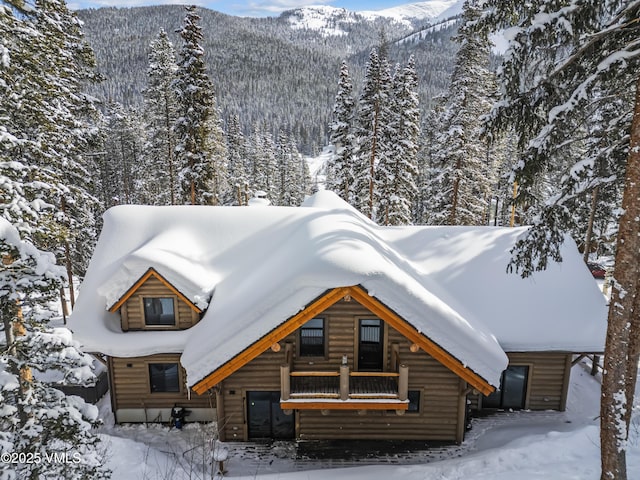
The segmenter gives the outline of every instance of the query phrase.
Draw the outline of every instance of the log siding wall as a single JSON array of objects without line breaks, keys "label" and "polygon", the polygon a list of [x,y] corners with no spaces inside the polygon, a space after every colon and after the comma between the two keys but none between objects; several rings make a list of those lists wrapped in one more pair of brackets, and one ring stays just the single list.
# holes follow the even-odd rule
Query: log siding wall
[{"label": "log siding wall", "polygon": [[[170,393],[165,392],[159,393],[151,393],[149,383],[149,371],[148,364],[153,363],[179,363],[180,354],[159,354],[149,356],[128,358],[108,357],[108,366],[111,376],[111,390],[113,411],[130,408],[135,409],[170,408],[175,404],[188,408],[206,408],[215,407],[215,398],[205,395],[198,395],[191,391],[191,399],[189,399],[184,381],[184,371],[180,367],[180,392]],[[148,421],[154,421],[150,417]]]},{"label": "log siding wall", "polygon": [[540,353],[532,352],[511,352],[507,354],[511,365],[530,365],[529,374],[529,390],[527,394],[527,408],[533,410],[559,410],[563,411],[566,407],[566,399],[572,354],[547,352]]},{"label": "log siding wall", "polygon": [[[122,327],[123,331],[148,329],[159,330],[166,329],[164,330],[186,329],[196,324],[199,320],[199,314],[194,310],[183,300],[176,295],[159,280],[152,276],[134,292],[123,304],[120,311],[121,315]],[[145,325],[143,302],[143,297],[164,297],[173,298],[176,318],[176,326],[149,326]]]},{"label": "log siding wall", "polygon": [[[389,372],[391,366],[392,344],[397,344],[401,361],[409,367],[409,390],[417,390],[421,392],[419,413],[406,413],[401,416],[392,411],[368,411],[362,416],[356,411],[331,411],[327,416],[318,411],[295,411],[296,437],[306,439],[402,439],[458,441],[458,420],[461,413],[459,400],[461,387],[459,378],[424,352],[410,353],[410,342],[396,331],[385,324],[385,355],[384,370]],[[282,348],[278,353],[268,350],[224,380],[222,387],[224,403],[224,418],[219,419],[226,440],[247,440],[246,391],[280,391],[280,365],[284,363],[286,348]],[[358,318],[376,318],[368,310],[355,301],[347,302],[342,300],[326,310],[322,315],[326,320],[326,338],[328,343],[325,357],[300,357],[296,355],[297,331],[279,343],[292,343],[294,355],[293,371],[337,371],[342,361],[343,354],[347,356],[349,366],[353,371],[357,352]]]},{"label": "log siding wall", "polygon": [[[525,408],[532,410],[555,410],[564,411],[566,407],[572,354],[561,352],[507,352],[510,365],[524,365],[529,366],[529,377]],[[471,407],[474,411],[481,407],[481,398],[476,395],[470,395]]]}]

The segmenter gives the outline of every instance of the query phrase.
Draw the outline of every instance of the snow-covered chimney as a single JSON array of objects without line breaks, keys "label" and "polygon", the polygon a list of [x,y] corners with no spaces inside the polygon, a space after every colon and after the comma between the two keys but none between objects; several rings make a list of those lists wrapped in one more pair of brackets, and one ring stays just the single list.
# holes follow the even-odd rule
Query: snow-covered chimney
[{"label": "snow-covered chimney", "polygon": [[267,206],[271,205],[271,203],[267,196],[266,192],[259,190],[257,191],[256,191],[253,198],[249,199],[248,204],[248,206]]}]

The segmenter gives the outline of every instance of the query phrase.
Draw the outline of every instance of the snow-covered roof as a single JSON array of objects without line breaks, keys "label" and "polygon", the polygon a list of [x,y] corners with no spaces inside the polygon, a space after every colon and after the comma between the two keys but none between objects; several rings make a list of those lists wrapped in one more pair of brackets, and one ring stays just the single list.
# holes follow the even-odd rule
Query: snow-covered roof
[{"label": "snow-covered roof", "polygon": [[[526,280],[505,273],[510,249],[523,230],[487,227],[382,227],[371,222],[332,193],[321,190],[300,208],[280,207],[121,206],[110,209],[104,216],[104,226],[69,324],[86,350],[124,357],[182,351],[181,362],[187,372],[189,385],[195,384],[332,288],[359,285],[490,384],[497,385],[507,362],[504,350],[544,350],[599,351],[603,349],[606,314],[605,302],[571,242],[564,247],[564,262]],[[191,300],[208,306],[201,321],[189,330],[122,332],[119,315],[106,311],[149,268],[155,269]]]}]

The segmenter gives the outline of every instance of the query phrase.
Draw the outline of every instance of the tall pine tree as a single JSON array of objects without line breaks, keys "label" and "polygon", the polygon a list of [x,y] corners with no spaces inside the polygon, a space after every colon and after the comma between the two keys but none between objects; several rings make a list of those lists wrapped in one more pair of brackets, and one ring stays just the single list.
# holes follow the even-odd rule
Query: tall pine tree
[{"label": "tall pine tree", "polygon": [[390,97],[391,83],[391,76],[387,58],[379,56],[377,50],[373,49],[370,54],[367,66],[364,86],[358,104],[358,115],[356,135],[357,149],[356,148],[357,163],[355,175],[355,205],[364,214],[373,220],[377,219],[375,209],[379,199],[376,181],[376,169],[381,159],[390,155],[391,146],[390,129],[392,118]]},{"label": "tall pine tree", "polygon": [[391,102],[392,108],[390,154],[381,158],[376,173],[379,191],[378,214],[378,222],[385,225],[407,225],[412,223],[412,211],[417,195],[417,188],[416,181],[418,174],[417,156],[418,146],[419,124],[420,120],[419,116],[418,81],[412,56],[405,68],[397,67],[393,78]]},{"label": "tall pine tree", "polygon": [[354,126],[355,104],[353,96],[353,85],[346,61],[342,61],[337,91],[330,127],[330,143],[334,145],[335,151],[327,166],[326,179],[326,188],[335,192],[348,203],[353,204],[354,200],[354,190],[355,184],[354,167]]},{"label": "tall pine tree", "polygon": [[198,23],[200,19],[195,6],[188,6],[183,28],[179,32],[184,42],[180,52],[177,75],[174,85],[179,104],[179,115],[175,126],[176,144],[176,162],[179,167],[179,174],[183,202],[193,204],[217,204],[220,200],[220,192],[226,179],[223,171],[225,151],[219,113],[217,109],[213,85],[206,72],[202,42],[202,29]]},{"label": "tall pine tree", "polygon": [[466,26],[479,17],[479,11],[473,0],[464,3],[463,24],[459,30],[457,39],[460,44],[448,92],[442,99],[444,104],[434,126],[436,133],[432,147],[430,181],[431,198],[427,198],[429,215],[428,222],[432,224],[465,225],[478,225],[486,223],[490,196],[491,163],[488,154],[487,144],[480,139],[481,127],[480,118],[489,112],[493,83],[488,67],[489,59],[489,41],[486,36],[478,35]]},{"label": "tall pine tree", "polygon": [[175,142],[173,128],[176,122],[178,105],[173,85],[177,69],[175,51],[173,46],[164,30],[160,30],[158,36],[150,45],[147,89],[143,91],[144,99],[144,113],[147,141],[145,145],[143,158],[144,174],[141,188],[149,189],[147,203],[158,205],[172,205],[177,203],[178,195],[177,173],[174,156]]}]

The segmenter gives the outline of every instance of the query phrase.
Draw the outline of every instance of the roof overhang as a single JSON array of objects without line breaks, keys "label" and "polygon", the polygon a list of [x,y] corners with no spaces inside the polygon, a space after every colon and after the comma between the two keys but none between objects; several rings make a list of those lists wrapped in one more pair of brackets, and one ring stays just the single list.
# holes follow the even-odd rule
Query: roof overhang
[{"label": "roof overhang", "polygon": [[192,388],[197,394],[202,394],[260,355],[274,344],[283,339],[298,329],[302,325],[331,306],[347,296],[353,298],[369,310],[454,373],[475,389],[486,395],[494,391],[494,387],[483,378],[443,348],[423,334],[388,307],[370,294],[363,287],[359,286],[339,287],[328,291],[313,301],[305,308],[295,315],[232,358],[205,377],[195,383]]}]

